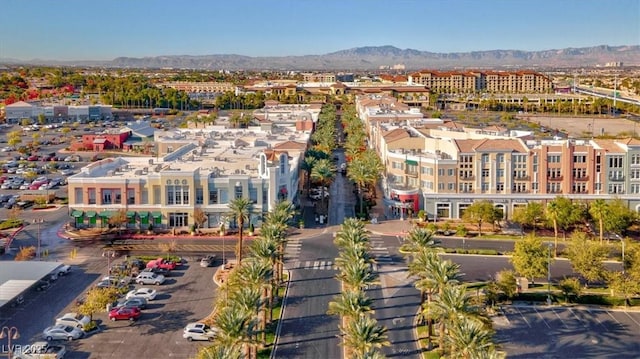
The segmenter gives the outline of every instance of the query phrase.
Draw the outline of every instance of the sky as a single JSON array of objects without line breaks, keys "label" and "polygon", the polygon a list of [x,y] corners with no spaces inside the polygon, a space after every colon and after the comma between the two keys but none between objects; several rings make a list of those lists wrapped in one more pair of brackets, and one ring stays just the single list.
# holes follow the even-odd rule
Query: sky
[{"label": "sky", "polygon": [[389,45],[431,52],[461,52],[503,49],[528,51],[603,45],[640,45],[640,0],[315,0],[63,0],[3,0],[0,4],[0,58],[62,60],[110,60],[119,56],[135,57],[175,55],[235,54],[253,56],[319,55],[356,47]]}]

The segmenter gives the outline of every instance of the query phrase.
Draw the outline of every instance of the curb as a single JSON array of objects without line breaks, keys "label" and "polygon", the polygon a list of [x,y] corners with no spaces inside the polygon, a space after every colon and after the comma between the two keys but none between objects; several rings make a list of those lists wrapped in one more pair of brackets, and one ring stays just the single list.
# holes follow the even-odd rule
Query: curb
[{"label": "curb", "polygon": [[270,355],[270,359],[276,359],[275,354],[277,350],[279,337],[280,337],[282,323],[282,319],[285,313],[288,296],[289,286],[292,278],[291,275],[291,271],[287,268],[288,277],[287,284],[285,288],[285,292],[282,300],[280,316],[278,319],[278,323],[276,328],[274,341],[273,348]]}]

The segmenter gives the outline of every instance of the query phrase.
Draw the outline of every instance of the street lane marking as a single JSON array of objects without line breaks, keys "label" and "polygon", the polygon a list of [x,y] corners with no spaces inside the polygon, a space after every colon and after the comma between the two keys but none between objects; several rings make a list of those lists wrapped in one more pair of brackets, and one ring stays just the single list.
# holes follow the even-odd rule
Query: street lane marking
[{"label": "street lane marking", "polygon": [[542,315],[537,309],[535,305],[533,307],[536,312],[540,318],[549,329],[551,329],[551,327],[546,321]]},{"label": "street lane marking", "polygon": [[309,269],[311,265],[311,261],[306,261],[304,266],[303,269]]},{"label": "street lane marking", "polygon": [[502,311],[503,316],[506,320],[508,325],[510,325],[511,324],[505,311],[504,308],[500,307],[499,306],[501,313]]},{"label": "street lane marking", "polygon": [[320,262],[318,261],[314,261],[313,268],[314,269],[318,269],[319,265]]},{"label": "street lane marking", "polygon": [[606,311],[607,314],[617,323],[619,327],[626,331],[627,330],[624,325],[621,324],[611,313],[612,312]]}]

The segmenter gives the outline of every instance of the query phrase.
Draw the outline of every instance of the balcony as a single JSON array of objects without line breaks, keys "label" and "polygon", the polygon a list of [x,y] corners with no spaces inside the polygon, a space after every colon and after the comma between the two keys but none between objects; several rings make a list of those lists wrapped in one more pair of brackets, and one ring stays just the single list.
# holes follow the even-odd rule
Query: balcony
[{"label": "balcony", "polygon": [[413,177],[417,178],[419,175],[418,171],[406,171],[405,174],[406,176]]},{"label": "balcony", "polygon": [[531,179],[532,178],[528,175],[524,175],[526,176],[514,176],[514,180],[519,181],[527,181]]},{"label": "balcony", "polygon": [[625,176],[616,176],[614,177],[608,177],[609,181],[616,182],[623,182],[625,180]]},{"label": "balcony", "polygon": [[561,181],[563,180],[563,176],[557,176],[555,177],[549,177],[548,180],[551,181]]},{"label": "balcony", "polygon": [[459,176],[459,179],[462,181],[471,181],[475,180],[475,176]]},{"label": "balcony", "polygon": [[584,176],[580,177],[574,177],[573,180],[576,181],[582,182],[587,181],[589,181],[589,176]]}]

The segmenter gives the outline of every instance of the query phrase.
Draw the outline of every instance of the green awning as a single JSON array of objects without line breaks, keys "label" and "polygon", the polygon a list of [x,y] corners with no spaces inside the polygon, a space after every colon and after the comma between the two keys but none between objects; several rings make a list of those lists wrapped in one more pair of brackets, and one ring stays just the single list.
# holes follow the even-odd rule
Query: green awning
[{"label": "green awning", "polygon": [[405,163],[409,165],[417,166],[418,164],[418,162],[414,160],[405,160]]},{"label": "green awning", "polygon": [[141,219],[144,218],[148,218],[149,214],[149,212],[147,211],[142,211],[144,212],[139,212],[138,214]]},{"label": "green awning", "polygon": [[87,210],[86,215],[88,218],[92,218],[96,216],[97,213],[94,211],[88,211]]},{"label": "green awning", "polygon": [[162,213],[158,211],[154,211],[153,213],[152,211],[152,217],[155,218],[160,218],[162,217]]},{"label": "green awning", "polygon": [[135,211],[127,211],[126,214],[127,218],[135,217],[136,213]]},{"label": "green awning", "polygon": [[114,212],[112,211],[104,211],[99,213],[101,217],[110,218],[114,215]]},{"label": "green awning", "polygon": [[79,210],[74,210],[71,212],[71,216],[77,218],[78,218],[82,217],[84,212]]}]

